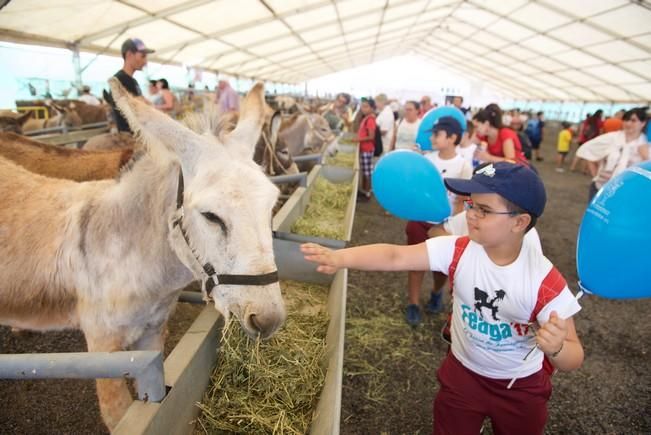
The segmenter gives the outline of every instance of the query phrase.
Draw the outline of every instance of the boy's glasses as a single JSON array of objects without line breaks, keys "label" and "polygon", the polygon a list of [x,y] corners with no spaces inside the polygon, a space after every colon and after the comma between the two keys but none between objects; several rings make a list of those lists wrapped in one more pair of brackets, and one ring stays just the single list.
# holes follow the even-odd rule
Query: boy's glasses
[{"label": "boy's glasses", "polygon": [[514,216],[518,214],[518,212],[510,211],[496,211],[488,210],[484,207],[475,205],[472,200],[464,200],[464,207],[468,212],[473,211],[478,218],[482,219],[486,217],[486,215],[492,214],[501,215],[507,215]]}]

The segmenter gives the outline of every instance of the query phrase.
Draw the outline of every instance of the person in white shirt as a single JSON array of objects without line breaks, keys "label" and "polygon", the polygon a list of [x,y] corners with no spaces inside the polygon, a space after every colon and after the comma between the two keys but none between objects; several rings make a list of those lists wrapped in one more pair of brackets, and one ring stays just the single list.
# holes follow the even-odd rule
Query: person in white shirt
[{"label": "person in white shirt", "polygon": [[477,138],[474,132],[474,125],[472,122],[468,122],[466,131],[462,134],[461,142],[457,145],[456,150],[457,154],[461,156],[472,167],[477,166],[479,162],[475,158],[475,153],[478,146],[476,142]]},{"label": "person in white shirt", "polygon": [[[425,155],[436,167],[443,178],[464,178],[469,179],[472,175],[472,166],[463,158],[456,153],[456,146],[460,141],[462,130],[460,123],[453,117],[440,117],[434,128],[431,140],[435,151]],[[416,326],[421,323],[420,300],[421,288],[425,273],[421,271],[409,271],[407,284],[408,290],[408,303],[406,309],[406,320],[409,325]],[[442,299],[442,289],[448,278],[443,274],[434,271],[433,276],[434,284],[430,294],[428,302],[425,307],[426,311],[432,314],[440,312],[443,308]],[[427,238],[427,231],[435,224],[428,222],[408,221],[405,229],[408,245],[415,245],[424,242]],[[450,203],[451,215],[455,215],[463,209],[463,198],[459,197],[452,192],[448,192],[448,199]]]},{"label": "person in white shirt", "polygon": [[650,150],[644,130],[648,117],[646,107],[638,107],[625,112],[623,119],[623,130],[600,135],[586,142],[577,149],[576,156],[587,161],[589,170],[593,178],[589,191],[589,201],[593,198],[605,183],[628,167],[642,161],[649,160]]},{"label": "person in white shirt", "polygon": [[82,95],[77,99],[89,105],[94,105],[99,106],[101,103],[98,98],[91,94],[91,90],[89,86],[85,84],[82,88]]},{"label": "person in white shirt", "polygon": [[376,120],[377,125],[380,129],[383,146],[383,154],[389,152],[395,123],[395,119],[387,98],[386,94],[379,94],[375,99],[378,114]]},{"label": "person in white shirt", "polygon": [[404,105],[404,118],[398,122],[397,126],[395,129],[390,150],[403,149],[418,150],[419,148],[416,142],[418,131],[420,124],[420,120],[418,116],[419,112],[419,104],[414,101],[407,101]]},{"label": "person in white shirt", "polygon": [[432,238],[421,244],[408,246],[380,244],[333,250],[311,243],[300,246],[305,259],[317,263],[317,272],[332,274],[343,267],[369,271],[434,270],[449,274],[453,289],[452,340],[450,351],[437,373],[440,388],[434,401],[434,434],[479,433],[486,417],[490,418],[497,433],[543,434],[547,416],[547,403],[551,394],[550,374],[542,367],[545,356],[556,369],[567,371],[578,369],[583,363],[584,351],[575,329],[573,317],[581,308],[560,273],[542,253],[524,242],[524,237],[544,211],[546,195],[542,180],[526,166],[505,162],[495,162],[482,167],[471,179],[444,179],[447,188],[460,195],[469,196],[466,216],[469,232],[467,237],[448,236]]}]

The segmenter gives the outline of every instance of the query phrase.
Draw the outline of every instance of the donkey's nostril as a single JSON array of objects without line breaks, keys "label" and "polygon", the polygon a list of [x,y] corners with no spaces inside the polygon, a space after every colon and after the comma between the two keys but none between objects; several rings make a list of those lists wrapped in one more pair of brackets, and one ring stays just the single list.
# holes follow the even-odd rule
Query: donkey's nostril
[{"label": "donkey's nostril", "polygon": [[254,331],[258,334],[264,339],[269,338],[278,328],[284,320],[284,315],[270,315],[250,314],[248,317],[248,323]]}]

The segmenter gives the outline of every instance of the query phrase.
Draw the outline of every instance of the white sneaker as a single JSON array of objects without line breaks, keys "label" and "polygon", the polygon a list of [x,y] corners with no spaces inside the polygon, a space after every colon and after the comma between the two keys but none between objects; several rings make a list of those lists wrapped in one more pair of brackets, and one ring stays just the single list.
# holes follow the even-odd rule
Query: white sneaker
[{"label": "white sneaker", "polygon": [[556,172],[562,173],[565,172],[564,168],[555,168]]}]

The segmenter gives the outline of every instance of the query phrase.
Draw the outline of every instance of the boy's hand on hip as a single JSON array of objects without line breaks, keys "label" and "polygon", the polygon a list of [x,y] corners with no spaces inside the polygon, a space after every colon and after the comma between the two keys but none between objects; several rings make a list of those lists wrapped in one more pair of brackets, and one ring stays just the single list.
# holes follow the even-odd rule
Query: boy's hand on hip
[{"label": "boy's hand on hip", "polygon": [[318,264],[316,271],[327,274],[334,274],[341,266],[336,263],[336,251],[324,247],[313,243],[306,243],[301,245],[301,251],[304,255],[304,258],[308,261],[314,262]]},{"label": "boy's hand on hip", "polygon": [[567,321],[559,317],[556,311],[552,311],[548,321],[537,331],[536,340],[539,348],[546,354],[550,355],[556,353],[561,349],[568,334],[567,325]]}]

